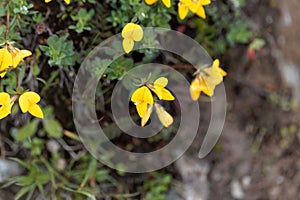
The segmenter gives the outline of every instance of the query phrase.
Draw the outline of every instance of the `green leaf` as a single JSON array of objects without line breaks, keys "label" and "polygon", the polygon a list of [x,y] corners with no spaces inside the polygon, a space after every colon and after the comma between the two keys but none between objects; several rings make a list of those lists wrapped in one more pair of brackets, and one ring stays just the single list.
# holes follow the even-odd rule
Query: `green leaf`
[{"label": "green leaf", "polygon": [[16,193],[15,200],[18,200],[27,193],[28,193],[34,190],[35,189],[35,185],[34,184],[32,185],[27,186],[23,187],[17,194]]},{"label": "green leaf", "polygon": [[61,125],[57,120],[53,119],[47,119],[43,120],[43,122],[44,128],[47,133],[49,137],[54,137],[58,138],[62,137],[62,133],[63,129]]},{"label": "green leaf", "polygon": [[236,43],[240,43],[244,44],[249,42],[250,38],[251,36],[252,38],[252,33],[249,29],[249,24],[244,22],[245,21],[239,21],[235,23],[234,23],[229,26],[230,29],[229,32],[226,37],[230,45],[232,46]]},{"label": "green leaf", "polygon": [[20,129],[15,137],[17,138],[14,138],[18,141],[22,141],[29,137],[30,137],[36,133],[37,129],[37,128],[39,121],[38,119],[35,119],[25,125]]},{"label": "green leaf", "polygon": [[41,44],[40,48],[50,59],[49,58],[48,64],[51,66],[58,66],[60,67],[73,65],[75,61],[75,54],[73,45],[73,41],[68,41],[67,39],[68,35],[64,36],[65,37],[60,37],[56,35],[52,35],[52,36],[48,38],[47,43],[48,46],[42,46]]}]

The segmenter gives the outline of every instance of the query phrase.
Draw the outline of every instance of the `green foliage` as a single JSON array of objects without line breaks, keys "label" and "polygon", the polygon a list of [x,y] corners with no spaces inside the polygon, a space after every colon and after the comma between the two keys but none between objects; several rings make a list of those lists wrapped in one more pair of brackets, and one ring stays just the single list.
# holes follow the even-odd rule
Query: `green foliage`
[{"label": "green foliage", "polygon": [[264,39],[258,38],[256,38],[250,43],[249,48],[250,49],[259,50],[264,47],[266,43]]},{"label": "green foliage", "polygon": [[27,123],[20,129],[19,130],[16,135],[15,137],[16,141],[23,141],[28,138],[32,136],[36,133],[39,122],[38,118],[33,120]]},{"label": "green foliage", "polygon": [[232,46],[236,43],[240,43],[243,44],[248,43],[250,39],[252,36],[252,32],[249,31],[249,27],[248,23],[246,23],[242,21],[237,21],[236,23],[230,24],[229,29],[229,31],[226,37],[230,45]]},{"label": "green foliage", "polygon": [[11,160],[13,160],[17,162],[27,169],[29,173],[23,176],[19,176],[12,178],[8,184],[16,184],[22,186],[22,189],[16,194],[15,199],[17,200],[27,194],[26,200],[27,199],[31,199],[34,191],[38,189],[43,196],[45,198],[44,185],[50,182],[50,177],[49,172],[40,168],[37,162],[36,161],[32,162],[25,162],[15,158]]},{"label": "green foliage", "polygon": [[171,8],[169,9],[167,8],[159,2],[153,6],[149,6],[145,4],[144,0],[131,0],[128,4],[128,0],[119,0],[121,1],[113,0],[106,0],[106,4],[107,2],[113,8],[111,12],[111,16],[107,20],[112,23],[118,32],[127,23],[131,21],[135,22],[136,21],[140,21],[138,22],[145,26],[156,27],[170,28],[170,23],[171,17],[170,13],[175,11]]},{"label": "green foliage", "polygon": [[121,58],[116,59],[106,70],[105,73],[108,74],[107,77],[110,80],[118,79],[122,79],[123,75],[133,67],[133,61],[132,59],[120,57]]},{"label": "green foliage", "polygon": [[91,27],[88,24],[90,20],[91,20],[95,13],[94,10],[90,10],[88,13],[86,9],[82,8],[82,10],[81,8],[77,14],[78,15],[72,15],[71,17],[73,21],[77,22],[76,25],[70,25],[69,27],[70,29],[74,29],[77,33],[82,33],[84,30],[91,31]]},{"label": "green foliage", "polygon": [[243,1],[233,1],[238,3],[238,8],[235,7],[235,5],[221,2],[223,1],[219,1],[214,4],[216,6],[207,6],[206,10],[208,17],[211,22],[209,23],[205,20],[198,18],[192,19],[189,23],[189,25],[197,30],[197,34],[195,38],[196,41],[200,42],[203,47],[207,50],[210,55],[214,57],[225,53],[227,49],[231,48],[237,44],[245,44],[249,43],[254,34],[250,29],[249,24],[242,19],[241,18],[240,7],[244,6]]},{"label": "green foliage", "polygon": [[45,144],[43,139],[35,138],[34,137],[31,141],[29,140],[25,140],[24,142],[24,146],[28,149],[30,150],[30,154],[34,156],[36,156],[41,155],[41,154],[43,150],[43,148]]},{"label": "green foliage", "polygon": [[40,48],[49,58],[48,64],[52,67],[53,66],[58,66],[62,68],[63,67],[73,65],[75,61],[75,57],[74,59],[75,54],[74,50],[73,43],[72,41],[67,41],[67,39],[68,35],[62,36],[60,37],[56,35],[53,35],[47,39],[47,46],[45,46],[41,45]]},{"label": "green foliage", "polygon": [[47,119],[43,120],[43,122],[44,128],[47,133],[49,137],[54,137],[58,138],[62,137],[62,132],[63,130],[61,125],[57,120],[53,119]]},{"label": "green foliage", "polygon": [[168,174],[157,173],[153,173],[153,178],[146,182],[145,183],[143,187],[147,192],[145,198],[144,196],[143,200],[165,200],[166,198],[166,193],[169,187],[172,180],[172,176]]}]

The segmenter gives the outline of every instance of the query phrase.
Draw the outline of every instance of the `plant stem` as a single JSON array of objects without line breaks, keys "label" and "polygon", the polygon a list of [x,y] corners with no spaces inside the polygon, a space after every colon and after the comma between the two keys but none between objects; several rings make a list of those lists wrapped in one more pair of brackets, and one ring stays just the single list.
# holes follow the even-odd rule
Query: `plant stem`
[{"label": "plant stem", "polygon": [[4,42],[6,45],[7,41],[7,35],[9,31],[9,21],[10,17],[9,6],[9,0],[7,1],[7,5],[6,20],[6,29],[4,33]]}]

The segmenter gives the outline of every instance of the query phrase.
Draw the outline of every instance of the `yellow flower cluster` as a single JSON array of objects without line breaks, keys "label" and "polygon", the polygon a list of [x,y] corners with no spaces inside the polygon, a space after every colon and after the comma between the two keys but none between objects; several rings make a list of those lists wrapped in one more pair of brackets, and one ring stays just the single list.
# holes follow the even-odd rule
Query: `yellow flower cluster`
[{"label": "yellow flower cluster", "polygon": [[[143,37],[143,30],[141,26],[137,24],[130,22],[125,25],[122,31],[122,35],[123,39],[122,45],[124,50],[127,54],[132,51],[135,42],[141,41]],[[209,5],[211,2],[211,0],[180,0],[178,4],[178,14],[180,19],[183,20],[187,15],[189,11],[190,11],[195,14],[204,19],[206,18],[206,15],[204,7],[205,5]],[[171,6],[171,0],[161,0],[166,7],[170,8]],[[155,4],[158,0],[145,0],[145,4],[151,5]],[[48,1],[50,0],[45,0]]]},{"label": "yellow flower cluster", "polygon": [[[195,14],[204,19],[206,18],[206,16],[204,8],[205,5],[209,5],[211,2],[211,0],[180,0],[178,4],[178,14],[180,19],[183,20],[187,15],[189,11],[190,11]],[[169,8],[171,7],[171,0],[161,0],[166,7]],[[145,0],[145,3],[149,5],[152,5],[158,1],[159,0]]]},{"label": "yellow flower cluster", "polygon": [[[68,4],[70,3],[70,0],[64,0],[65,3]],[[52,1],[53,0],[45,0],[45,3],[48,3]]]},{"label": "yellow flower cluster", "polygon": [[180,0],[180,1],[178,4],[178,10],[179,18],[183,20],[187,15],[189,11],[190,11],[195,14],[204,19],[206,18],[206,16],[205,11],[203,6],[208,5],[211,3],[211,0]]},{"label": "yellow flower cluster", "polygon": [[224,70],[219,67],[219,63],[220,64],[218,59],[215,59],[211,67],[206,68],[202,70],[200,70],[199,74],[198,72],[195,78],[192,82],[190,86],[190,93],[193,100],[195,101],[199,99],[201,92],[202,92],[209,96],[213,96],[215,87],[223,81],[223,77],[227,75],[227,74]]},{"label": "yellow flower cluster", "polygon": [[142,128],[147,123],[153,110],[153,103],[155,106],[156,112],[161,123],[166,127],[170,126],[173,122],[173,119],[171,115],[165,111],[165,110],[162,106],[157,103],[154,103],[153,95],[152,94],[150,90],[151,90],[156,94],[159,99],[159,100],[163,100],[170,101],[175,99],[175,98],[171,93],[170,91],[165,88],[168,83],[168,79],[164,77],[161,77],[156,80],[155,80],[153,84],[151,83],[147,83],[134,91],[131,97],[131,101],[135,104],[137,111],[139,115],[142,119],[141,124]]},{"label": "yellow flower cluster", "polygon": [[24,58],[32,55],[32,53],[30,51],[26,50],[21,50],[10,45],[9,48],[10,51],[9,51],[5,48],[1,48],[0,51],[0,77],[3,78],[8,70],[11,68],[16,68],[19,64]]},{"label": "yellow flower cluster", "polygon": [[40,101],[40,97],[37,93],[33,92],[26,92],[20,95],[16,95],[11,98],[9,94],[4,92],[0,92],[0,119],[2,119],[7,116],[11,113],[11,109],[14,103],[19,96],[19,105],[23,113],[29,112],[32,115],[38,118],[43,118],[44,116],[40,106],[36,104]]}]

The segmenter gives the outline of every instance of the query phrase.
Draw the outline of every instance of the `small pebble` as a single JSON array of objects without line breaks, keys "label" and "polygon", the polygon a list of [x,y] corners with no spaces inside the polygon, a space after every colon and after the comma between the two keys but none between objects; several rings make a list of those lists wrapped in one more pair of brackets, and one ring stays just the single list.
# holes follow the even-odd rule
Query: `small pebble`
[{"label": "small pebble", "polygon": [[248,188],[250,185],[251,181],[251,177],[249,176],[244,176],[242,180],[242,184],[244,188]]},{"label": "small pebble", "polygon": [[233,180],[231,183],[230,188],[231,186],[231,194],[233,198],[238,199],[243,199],[244,195],[244,193],[242,189],[241,185],[238,180]]}]

